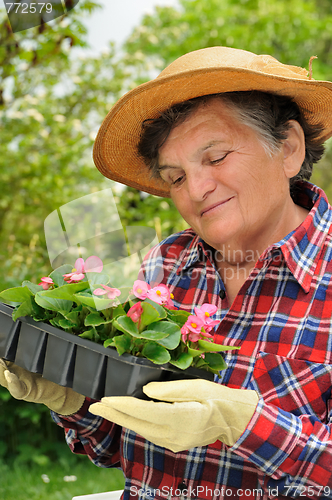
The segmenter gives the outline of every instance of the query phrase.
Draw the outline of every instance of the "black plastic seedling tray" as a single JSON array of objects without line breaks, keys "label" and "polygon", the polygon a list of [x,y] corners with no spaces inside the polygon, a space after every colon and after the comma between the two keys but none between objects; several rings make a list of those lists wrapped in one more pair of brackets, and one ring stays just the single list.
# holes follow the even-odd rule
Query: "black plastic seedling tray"
[{"label": "black plastic seedling tray", "polygon": [[13,362],[19,366],[31,372],[40,374],[46,379],[66,387],[70,387],[77,392],[95,399],[100,399],[105,396],[134,396],[144,398],[142,387],[149,382],[183,379],[203,378],[209,380],[213,380],[213,374],[203,370],[192,368],[183,371],[169,364],[157,365],[144,358],[135,357],[126,353],[120,356],[114,348],[106,348],[89,340],[71,334],[45,323],[35,321],[29,317],[23,317],[14,322],[12,318],[13,307],[0,303],[0,357]]}]

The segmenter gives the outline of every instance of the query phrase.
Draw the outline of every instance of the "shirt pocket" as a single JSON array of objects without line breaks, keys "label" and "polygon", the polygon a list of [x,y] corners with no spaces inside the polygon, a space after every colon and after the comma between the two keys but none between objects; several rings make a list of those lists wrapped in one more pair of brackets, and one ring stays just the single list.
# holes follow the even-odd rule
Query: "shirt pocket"
[{"label": "shirt pocket", "polygon": [[249,388],[257,391],[265,401],[297,416],[304,415],[312,415],[318,417],[322,423],[328,423],[328,413],[329,401],[331,396],[332,376],[332,365],[311,362],[306,360],[289,358],[262,352],[257,357],[253,372],[253,376]]}]

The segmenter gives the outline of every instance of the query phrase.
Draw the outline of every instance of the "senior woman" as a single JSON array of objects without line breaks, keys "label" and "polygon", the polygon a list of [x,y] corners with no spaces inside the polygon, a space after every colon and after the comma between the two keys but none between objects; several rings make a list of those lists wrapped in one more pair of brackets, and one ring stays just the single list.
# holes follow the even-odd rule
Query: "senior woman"
[{"label": "senior woman", "polygon": [[[313,165],[323,154],[323,142],[332,135],[332,83],[314,81],[305,69],[281,64],[272,57],[224,47],[214,47],[190,53],[176,60],[155,79],[129,92],[113,108],[103,122],[95,143],[94,156],[97,167],[107,177],[152,194],[170,197],[191,228],[171,236],[149,252],[141,269],[141,277],[151,284],[164,283],[171,288],[176,306],[189,310],[206,302],[218,306],[216,317],[221,322],[214,336],[216,342],[241,348],[226,354],[227,367],[215,383],[202,380],[150,383],[143,389],[152,400],[144,401],[133,398],[104,398],[99,403],[67,393],[70,408],[54,408],[54,403],[47,400],[55,421],[65,428],[68,443],[73,452],[86,454],[100,467],[122,467],[126,478],[124,498],[186,498],[215,499],[224,497],[262,499],[291,497],[332,498],[331,378],[332,254],[331,234],[332,210],[323,191],[309,182]],[[6,376],[8,389],[11,374]]]}]

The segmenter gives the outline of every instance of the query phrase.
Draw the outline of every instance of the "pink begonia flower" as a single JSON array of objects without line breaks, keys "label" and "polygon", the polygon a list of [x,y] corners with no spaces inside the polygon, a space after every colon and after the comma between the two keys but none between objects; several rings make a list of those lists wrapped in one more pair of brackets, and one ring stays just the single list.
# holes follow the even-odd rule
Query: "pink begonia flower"
[{"label": "pink begonia flower", "polygon": [[197,342],[201,336],[201,332],[203,325],[204,327],[204,323],[202,319],[196,316],[192,315],[190,315],[187,320],[186,322],[181,329],[182,337],[184,341],[189,340],[193,342]]},{"label": "pink begonia flower", "polygon": [[[75,263],[75,266],[76,270],[84,273],[89,272],[95,272],[100,273],[103,269],[103,263],[101,259],[99,257],[95,256],[90,256],[85,261],[81,258],[77,259]],[[79,269],[77,266],[81,266],[83,267]]]},{"label": "pink begonia flower", "polygon": [[202,337],[207,337],[205,338],[213,339],[214,337],[213,335],[209,334],[206,330],[206,326],[205,326],[202,331],[201,334]]},{"label": "pink begonia flower", "polygon": [[103,264],[100,258],[93,256],[89,256],[85,262],[83,258],[78,258],[75,262],[74,268],[73,268],[72,272],[67,274],[63,275],[65,282],[69,283],[81,281],[84,277],[86,272],[101,272],[103,268]]},{"label": "pink begonia flower", "polygon": [[217,310],[217,306],[206,303],[207,304],[203,304],[200,308],[196,307],[194,309],[197,316],[201,318],[204,322],[204,329],[206,332],[210,332],[215,326],[219,324],[219,320],[213,320],[211,319],[211,315],[215,314]]},{"label": "pink begonia flower", "polygon": [[172,307],[173,303],[171,300],[171,295],[170,291],[166,285],[162,284],[160,284],[150,289],[147,293],[147,297],[151,300],[161,305],[165,305],[168,304]]},{"label": "pink begonia flower", "polygon": [[190,315],[187,320],[185,324],[191,332],[197,333],[201,333],[202,327],[204,326],[204,322],[199,316],[191,315]]},{"label": "pink begonia flower", "polygon": [[[196,333],[192,332],[188,329],[187,333],[186,334],[182,333],[182,337],[183,341],[186,342],[186,341],[197,342],[201,337],[200,338],[200,333]],[[182,328],[181,331],[182,332]]]},{"label": "pink begonia flower", "polygon": [[131,307],[127,313],[127,316],[131,318],[135,323],[140,321],[141,316],[143,312],[143,308],[140,302],[137,302]]},{"label": "pink begonia flower", "polygon": [[199,308],[197,307],[194,308],[196,315],[202,317],[202,318],[205,322],[211,315],[215,314],[217,310],[217,306],[206,303]]},{"label": "pink begonia flower", "polygon": [[174,309],[174,304],[172,300],[173,296],[170,292],[167,286],[163,284],[158,285],[152,288],[149,284],[141,280],[136,280],[134,283],[132,293],[138,298],[142,300],[148,298],[153,301],[170,309]]},{"label": "pink begonia flower", "polygon": [[183,342],[187,342],[188,338],[188,333],[189,335],[190,331],[186,325],[185,323],[181,328],[181,334]]},{"label": "pink begonia flower", "polygon": [[[174,296],[170,291],[166,285],[162,285],[162,284],[158,286],[164,289],[165,295],[164,293],[165,300],[163,303],[164,306],[169,309],[175,309],[174,303],[172,299],[174,298]],[[167,296],[167,300],[166,298]]]},{"label": "pink begonia flower", "polygon": [[42,286],[44,290],[48,290],[50,288],[54,285],[52,278],[48,277],[42,277],[41,280],[42,281],[38,284]]},{"label": "pink begonia flower", "polygon": [[204,330],[208,333],[216,326],[221,322],[218,320],[210,320],[204,324]]},{"label": "pink begonia flower", "polygon": [[76,271],[63,275],[64,280],[69,284],[72,283],[76,283],[84,279],[85,275],[82,273],[78,273]]},{"label": "pink begonia flower", "polygon": [[133,294],[138,298],[143,300],[147,297],[147,293],[151,288],[151,286],[147,283],[141,280],[137,280],[134,282],[133,289]]},{"label": "pink begonia flower", "polygon": [[114,299],[120,295],[121,295],[121,291],[119,289],[110,287],[102,284],[103,290],[102,288],[98,288],[93,291],[93,294],[98,296],[106,294],[108,299]]},{"label": "pink begonia flower", "polygon": [[79,273],[84,273],[84,259],[82,258],[78,258],[75,262],[74,267],[75,271]]},{"label": "pink begonia flower", "polygon": [[204,331],[198,332],[200,333],[195,333],[189,330],[183,330],[184,327],[181,328],[182,338],[185,343],[188,340],[192,342],[196,342],[204,337],[211,339],[213,339],[213,335],[211,335],[203,330]]},{"label": "pink begonia flower", "polygon": [[192,342],[196,342],[200,339],[204,337],[213,339],[213,335],[211,335],[206,331],[204,321],[200,316],[190,315],[185,323],[181,329],[182,338],[185,343],[188,340]]},{"label": "pink begonia flower", "polygon": [[166,308],[171,310],[172,309],[176,309],[176,308],[172,299],[173,298],[174,298],[173,294],[171,294],[171,298],[169,299],[168,300],[164,305]]}]

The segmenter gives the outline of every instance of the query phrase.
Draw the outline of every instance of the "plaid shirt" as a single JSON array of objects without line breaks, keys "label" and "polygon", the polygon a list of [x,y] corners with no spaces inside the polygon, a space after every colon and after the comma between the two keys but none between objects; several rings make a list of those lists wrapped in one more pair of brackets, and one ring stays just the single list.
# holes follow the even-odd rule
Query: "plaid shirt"
[{"label": "plaid shirt", "polygon": [[220,382],[232,388],[255,389],[260,396],[257,409],[243,434],[233,446],[229,447],[218,441],[210,445],[176,453],[156,446],[128,429],[122,428],[88,412],[89,399],[78,414],[65,418],[52,414],[55,421],[66,429],[67,441],[73,452],[87,454],[96,465],[103,467],[121,467],[126,478],[124,500],[133,499],[197,498],[202,499],[232,498],[261,499],[291,497],[332,498],[331,380],[332,376],[332,282],[332,209],[321,189],[304,182],[296,203],[310,209],[310,213],[299,227],[282,240],[266,249],[260,258],[229,309],[226,298],[222,299],[224,286],[213,262],[213,251],[190,229],[169,237],[149,253],[141,275],[151,284],[162,282],[170,286],[177,306],[193,311],[193,307],[207,302],[218,305],[218,319],[222,320],[215,335],[215,341],[226,345],[241,346],[240,350],[225,352],[227,369],[222,372]]}]

